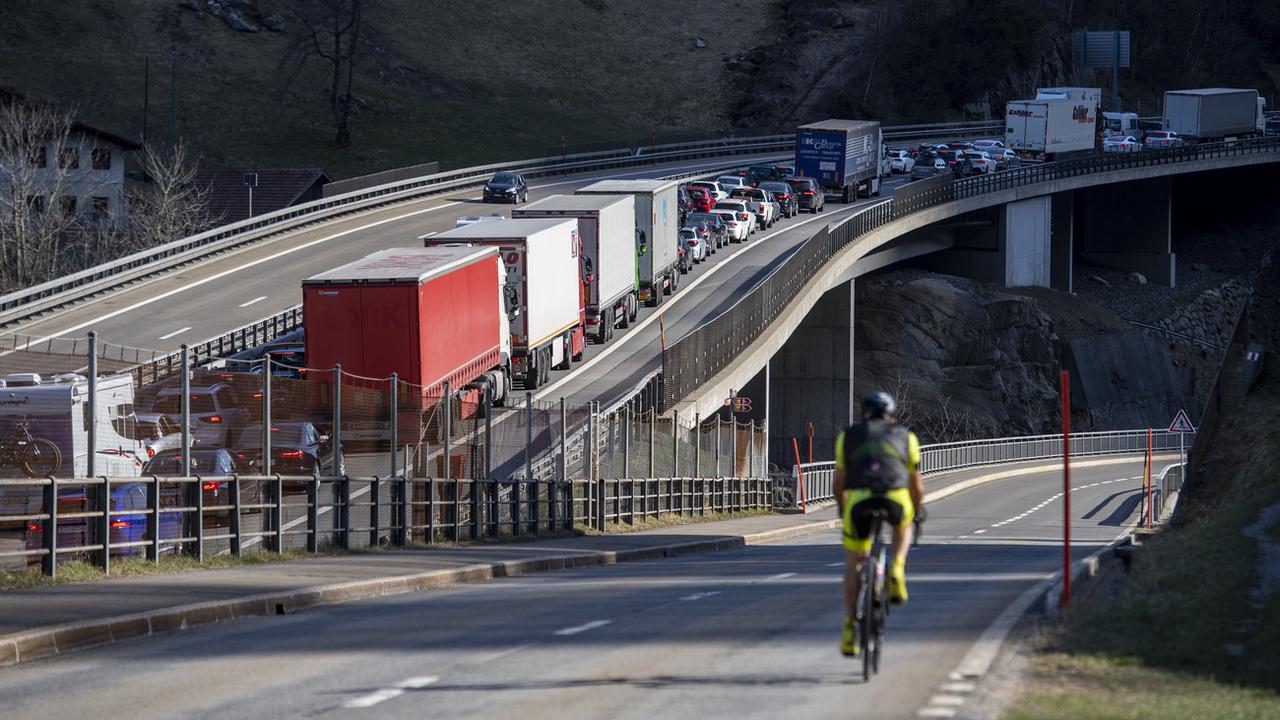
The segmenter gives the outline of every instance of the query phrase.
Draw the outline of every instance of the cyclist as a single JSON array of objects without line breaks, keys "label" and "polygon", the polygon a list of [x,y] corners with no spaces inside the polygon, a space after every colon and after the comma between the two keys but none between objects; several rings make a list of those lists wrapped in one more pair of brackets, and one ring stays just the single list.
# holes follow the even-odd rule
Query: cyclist
[{"label": "cyclist", "polygon": [[912,535],[911,523],[917,516],[923,519],[923,485],[919,470],[920,449],[916,435],[895,422],[895,400],[886,393],[876,392],[866,397],[862,404],[862,422],[855,423],[837,437],[835,450],[836,468],[833,490],[843,523],[843,541],[846,551],[844,582],[845,621],[840,646],[843,655],[854,656],[858,653],[856,611],[862,568],[872,545],[870,509],[883,509],[893,530],[893,558],[888,578],[889,600],[894,605],[906,604],[908,596],[905,579],[905,565]]}]

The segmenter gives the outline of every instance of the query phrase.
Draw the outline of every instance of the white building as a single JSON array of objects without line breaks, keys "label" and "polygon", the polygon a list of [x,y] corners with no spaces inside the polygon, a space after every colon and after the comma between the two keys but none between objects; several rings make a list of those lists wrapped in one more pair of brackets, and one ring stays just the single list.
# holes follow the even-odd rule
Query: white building
[{"label": "white building", "polygon": [[23,184],[27,187],[27,203],[39,206],[51,206],[55,202],[68,214],[73,214],[90,220],[115,223],[124,217],[126,210],[124,187],[126,153],[142,149],[138,143],[81,123],[74,123],[65,139],[54,139],[32,152],[26,166],[30,174]]}]

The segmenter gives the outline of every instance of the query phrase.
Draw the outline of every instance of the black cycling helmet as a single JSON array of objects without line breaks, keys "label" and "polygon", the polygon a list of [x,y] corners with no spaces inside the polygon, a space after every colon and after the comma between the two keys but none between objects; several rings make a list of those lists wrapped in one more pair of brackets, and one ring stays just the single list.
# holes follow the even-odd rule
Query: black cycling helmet
[{"label": "black cycling helmet", "polygon": [[896,404],[894,400],[889,394],[882,392],[875,392],[865,397],[862,403],[862,413],[864,420],[877,419],[884,420],[892,417],[896,409]]}]

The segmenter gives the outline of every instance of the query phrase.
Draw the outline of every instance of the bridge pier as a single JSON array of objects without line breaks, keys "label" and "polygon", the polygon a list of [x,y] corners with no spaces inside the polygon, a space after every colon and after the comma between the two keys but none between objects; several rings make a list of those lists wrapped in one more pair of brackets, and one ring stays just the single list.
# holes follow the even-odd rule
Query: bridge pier
[{"label": "bridge pier", "polygon": [[792,466],[795,460],[792,438],[799,440],[803,462],[808,460],[809,423],[813,426],[814,459],[831,460],[836,435],[850,424],[855,416],[857,402],[853,395],[854,359],[854,281],[849,280],[826,292],[770,361],[768,371],[769,462],[784,468]]},{"label": "bridge pier", "polygon": [[1141,273],[1151,282],[1170,287],[1176,286],[1176,255],[1172,252],[1171,219],[1172,208],[1170,179],[1166,177],[1120,183],[1077,191],[1074,218],[1075,243],[1080,258],[1091,263],[1117,270]]}]

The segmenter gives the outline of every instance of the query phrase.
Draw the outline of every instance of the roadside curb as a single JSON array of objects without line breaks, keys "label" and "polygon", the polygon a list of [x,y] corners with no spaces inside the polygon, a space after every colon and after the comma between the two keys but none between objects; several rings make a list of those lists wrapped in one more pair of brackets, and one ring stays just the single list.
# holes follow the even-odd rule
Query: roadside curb
[{"label": "roadside curb", "polygon": [[372,578],[172,607],[126,615],[44,627],[0,636],[0,667],[7,666],[127,640],[253,617],[287,614],[310,607],[363,600],[459,584],[545,572],[663,558],[696,553],[730,550],[833,528],[839,521],[802,524],[752,534],[717,536],[699,540],[623,550],[578,552],[525,560],[491,562],[413,574]]}]

